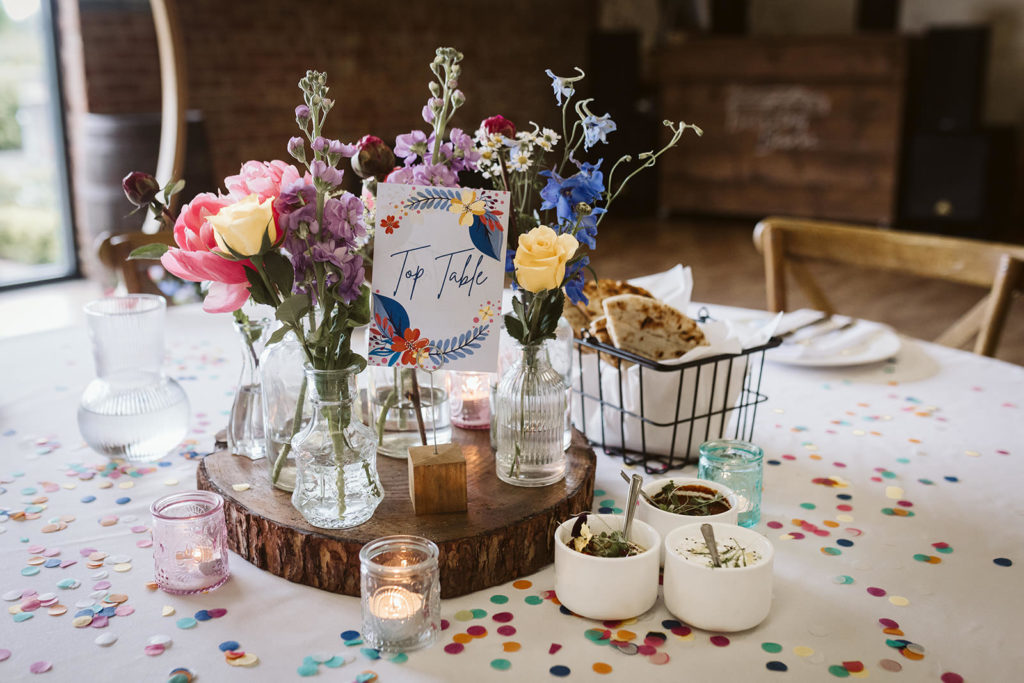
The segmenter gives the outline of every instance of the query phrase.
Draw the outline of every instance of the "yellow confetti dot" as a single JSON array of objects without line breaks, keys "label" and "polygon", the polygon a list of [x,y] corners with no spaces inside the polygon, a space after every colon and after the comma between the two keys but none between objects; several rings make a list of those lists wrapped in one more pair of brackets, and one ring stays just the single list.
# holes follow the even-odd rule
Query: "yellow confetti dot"
[{"label": "yellow confetti dot", "polygon": [[893,595],[888,598],[890,603],[896,606],[907,606],[910,602],[907,598],[900,596]]},{"label": "yellow confetti dot", "polygon": [[506,652],[518,652],[521,648],[521,644],[517,642],[513,641],[508,641],[503,644],[503,650]]},{"label": "yellow confetti dot", "polygon": [[237,492],[242,492],[250,489],[250,484],[246,483],[242,483],[238,484],[233,484],[232,489]]},{"label": "yellow confetti dot", "polygon": [[178,484],[179,483],[177,479],[175,479],[171,478],[164,481],[164,485],[169,486],[174,486]]},{"label": "yellow confetti dot", "polygon": [[910,438],[907,440],[911,443],[919,444],[921,443],[920,439],[912,438]]},{"label": "yellow confetti dot", "polygon": [[22,611],[20,605],[12,605],[8,607],[8,610],[10,614],[15,615],[21,612]]},{"label": "yellow confetti dot", "polygon": [[811,454],[809,457],[810,459],[818,461],[822,459],[822,456],[815,454]]},{"label": "yellow confetti dot", "polygon": [[62,485],[64,489],[71,490],[77,488],[77,483],[75,482],[67,482],[63,484]]},{"label": "yellow confetti dot", "polygon": [[975,451],[969,450],[965,450],[965,454],[972,457],[979,457],[980,453]]},{"label": "yellow confetti dot", "polygon": [[839,526],[839,523],[834,521],[829,520],[825,520],[824,522],[823,520],[823,525],[828,527],[831,528],[835,528]]},{"label": "yellow confetti dot", "polygon": [[30,558],[27,562],[28,565],[33,566],[40,566],[46,562],[46,558],[39,556],[35,556]]},{"label": "yellow confetti dot", "polygon": [[245,653],[242,657],[235,659],[226,659],[227,663],[236,667],[249,667],[257,665],[259,662],[259,657],[251,653]]},{"label": "yellow confetti dot", "polygon": [[858,672],[850,672],[850,677],[855,678],[865,678],[869,676],[868,670],[866,668]]},{"label": "yellow confetti dot", "polygon": [[808,657],[814,654],[814,649],[806,646],[797,646],[793,648],[794,654],[800,657]]},{"label": "yellow confetti dot", "polygon": [[854,521],[854,517],[850,515],[846,514],[841,514],[836,516],[836,520],[843,523],[848,523]]},{"label": "yellow confetti dot", "polygon": [[110,488],[114,485],[109,481],[102,481],[97,485],[101,489],[105,489]]},{"label": "yellow confetti dot", "polygon": [[616,639],[623,641],[630,641],[636,638],[636,634],[634,632],[626,630],[619,630],[616,634]]},{"label": "yellow confetti dot", "polygon": [[174,607],[170,605],[166,605],[162,607],[161,616],[165,617],[174,615],[176,611]]},{"label": "yellow confetti dot", "polygon": [[852,433],[857,436],[862,436],[866,434],[865,430],[859,429],[855,429]]},{"label": "yellow confetti dot", "polygon": [[123,489],[129,489],[133,487],[134,487],[134,482],[130,481],[126,481],[118,483],[118,488]]},{"label": "yellow confetti dot", "polygon": [[93,616],[81,616],[75,617],[72,621],[72,625],[77,628],[83,628],[89,626],[93,620]]},{"label": "yellow confetti dot", "polygon": [[774,411],[773,412],[777,414],[784,414],[785,410],[780,408],[776,408],[772,410]]},{"label": "yellow confetti dot", "polygon": [[66,613],[68,608],[66,606],[59,604],[51,606],[48,610],[48,614],[52,616],[60,616]]},{"label": "yellow confetti dot", "polygon": [[893,500],[897,500],[902,499],[904,495],[904,491],[902,488],[895,486],[887,486],[885,492],[886,497]]},{"label": "yellow confetti dot", "polygon": [[132,569],[132,565],[128,563],[119,563],[112,566],[112,568],[114,571],[122,573],[130,571]]},{"label": "yellow confetti dot", "polygon": [[786,533],[779,536],[780,541],[781,540],[789,540],[793,538],[792,534]]}]

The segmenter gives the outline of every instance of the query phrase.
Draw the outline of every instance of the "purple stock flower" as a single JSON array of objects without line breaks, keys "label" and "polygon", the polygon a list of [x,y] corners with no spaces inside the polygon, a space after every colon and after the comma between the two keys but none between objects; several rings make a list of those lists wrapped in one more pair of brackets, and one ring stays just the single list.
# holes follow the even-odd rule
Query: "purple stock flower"
[{"label": "purple stock flower", "polygon": [[367,232],[366,227],[362,220],[363,212],[363,206],[361,201],[350,193],[346,192],[339,197],[328,199],[324,205],[323,220],[325,232],[348,247],[353,247],[358,239],[365,236]]},{"label": "purple stock flower", "polygon": [[304,104],[296,106],[295,111],[295,117],[297,122],[304,127],[305,123],[310,119],[311,113],[309,107]]},{"label": "purple stock flower", "polygon": [[415,162],[417,157],[426,157],[433,143],[434,135],[432,134],[428,137],[423,131],[415,130],[407,134],[396,136],[395,155],[403,159],[406,166],[410,166]]},{"label": "purple stock flower", "polygon": [[434,112],[429,105],[424,105],[421,112],[422,117],[425,122],[429,124],[433,123],[435,116]]},{"label": "purple stock flower", "polygon": [[314,179],[319,179],[326,183],[332,187],[337,187],[342,183],[343,177],[343,172],[321,160],[316,160],[309,166]]},{"label": "purple stock flower", "polygon": [[336,252],[337,265],[341,272],[341,278],[337,286],[337,296],[347,304],[355,300],[359,297],[362,284],[365,280],[365,273],[363,259],[358,255],[344,249],[344,255],[340,255]]},{"label": "purple stock flower", "polygon": [[415,179],[414,168],[411,166],[404,166],[406,167],[397,168],[388,175],[385,182],[400,184],[413,184],[417,181]]},{"label": "purple stock flower", "polygon": [[424,164],[413,167],[413,176],[415,184],[440,186],[449,187],[457,187],[459,179],[455,171],[442,163],[440,164]]},{"label": "purple stock flower", "polygon": [[304,179],[299,179],[282,189],[280,196],[276,199],[274,207],[279,217],[280,224],[286,233],[290,235],[297,231],[301,223],[306,223],[309,227],[310,231],[314,233],[318,230],[316,219],[316,191],[314,187],[305,183]]},{"label": "purple stock flower", "polygon": [[314,151],[321,152],[325,151],[327,149],[329,141],[321,136],[318,136],[312,141],[311,146]]},{"label": "purple stock flower", "polygon": [[453,146],[453,153],[452,168],[456,171],[460,171],[468,169],[474,170],[481,156],[480,152],[476,149],[472,138],[459,128],[453,128],[450,132],[451,145]]},{"label": "purple stock flower", "polygon": [[330,140],[328,146],[328,154],[340,156],[342,158],[350,158],[356,155],[358,151],[358,146],[355,144],[344,144],[337,140]]}]

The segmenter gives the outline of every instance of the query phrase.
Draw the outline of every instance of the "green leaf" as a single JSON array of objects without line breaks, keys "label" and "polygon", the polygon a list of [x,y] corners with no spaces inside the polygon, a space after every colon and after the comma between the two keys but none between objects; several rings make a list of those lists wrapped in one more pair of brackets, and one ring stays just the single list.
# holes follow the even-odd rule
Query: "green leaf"
[{"label": "green leaf", "polygon": [[310,309],[311,305],[309,294],[299,293],[290,296],[283,300],[277,308],[276,312],[276,316],[278,320],[292,325],[296,327],[300,326],[302,319]]},{"label": "green leaf", "polygon": [[511,314],[506,314],[504,317],[505,325],[506,329],[511,337],[521,343],[524,343],[525,332],[525,328],[520,319]]},{"label": "green leaf", "polygon": [[166,199],[168,199],[175,194],[181,192],[185,185],[184,179],[179,179],[165,186],[164,193]]},{"label": "green leaf", "polygon": [[169,246],[162,243],[152,243],[137,248],[132,251],[128,257],[128,260],[137,260],[158,259],[169,250]]},{"label": "green leaf", "polygon": [[358,327],[369,324],[372,319],[370,288],[364,284],[360,291],[360,296],[353,302],[349,305],[348,316],[348,323],[349,327]]},{"label": "green leaf", "polygon": [[282,296],[286,296],[291,293],[294,281],[294,271],[292,265],[284,255],[276,251],[268,251],[263,256],[262,260],[264,269],[268,276],[271,282],[275,285]]},{"label": "green leaf", "polygon": [[250,297],[257,303],[272,306],[276,303],[263,282],[258,272],[250,268],[245,268],[245,273],[250,285]]},{"label": "green leaf", "polygon": [[272,333],[266,344],[268,346],[275,344],[281,341],[291,329],[290,325],[282,325]]}]

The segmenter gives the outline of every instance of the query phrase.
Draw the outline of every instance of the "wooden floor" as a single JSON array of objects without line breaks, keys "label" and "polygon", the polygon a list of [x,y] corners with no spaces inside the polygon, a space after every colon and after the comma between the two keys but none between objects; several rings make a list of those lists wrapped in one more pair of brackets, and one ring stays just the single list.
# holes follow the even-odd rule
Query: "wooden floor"
[{"label": "wooden floor", "polygon": [[[597,249],[591,260],[599,277],[624,278],[662,271],[678,263],[692,267],[694,279],[694,300],[761,309],[766,307],[763,263],[751,240],[755,222],[711,220],[656,219],[631,221],[610,216],[602,225]],[[901,332],[917,338],[933,340],[984,295],[984,290],[945,282],[834,265],[814,264],[811,269],[839,312],[889,324]],[[1000,359],[1024,366],[1024,297],[1017,297],[1012,305],[997,354]],[[807,303],[791,281],[789,288],[792,309]]]}]

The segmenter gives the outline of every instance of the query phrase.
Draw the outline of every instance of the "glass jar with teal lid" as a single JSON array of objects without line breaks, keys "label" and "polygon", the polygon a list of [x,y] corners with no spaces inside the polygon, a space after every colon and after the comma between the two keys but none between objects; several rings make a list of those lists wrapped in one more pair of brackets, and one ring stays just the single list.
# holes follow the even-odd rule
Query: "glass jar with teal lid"
[{"label": "glass jar with teal lid", "polygon": [[735,440],[713,440],[701,444],[699,452],[698,477],[725,485],[735,492],[739,501],[738,524],[744,527],[752,527],[759,522],[763,480],[763,449],[752,443]]}]

